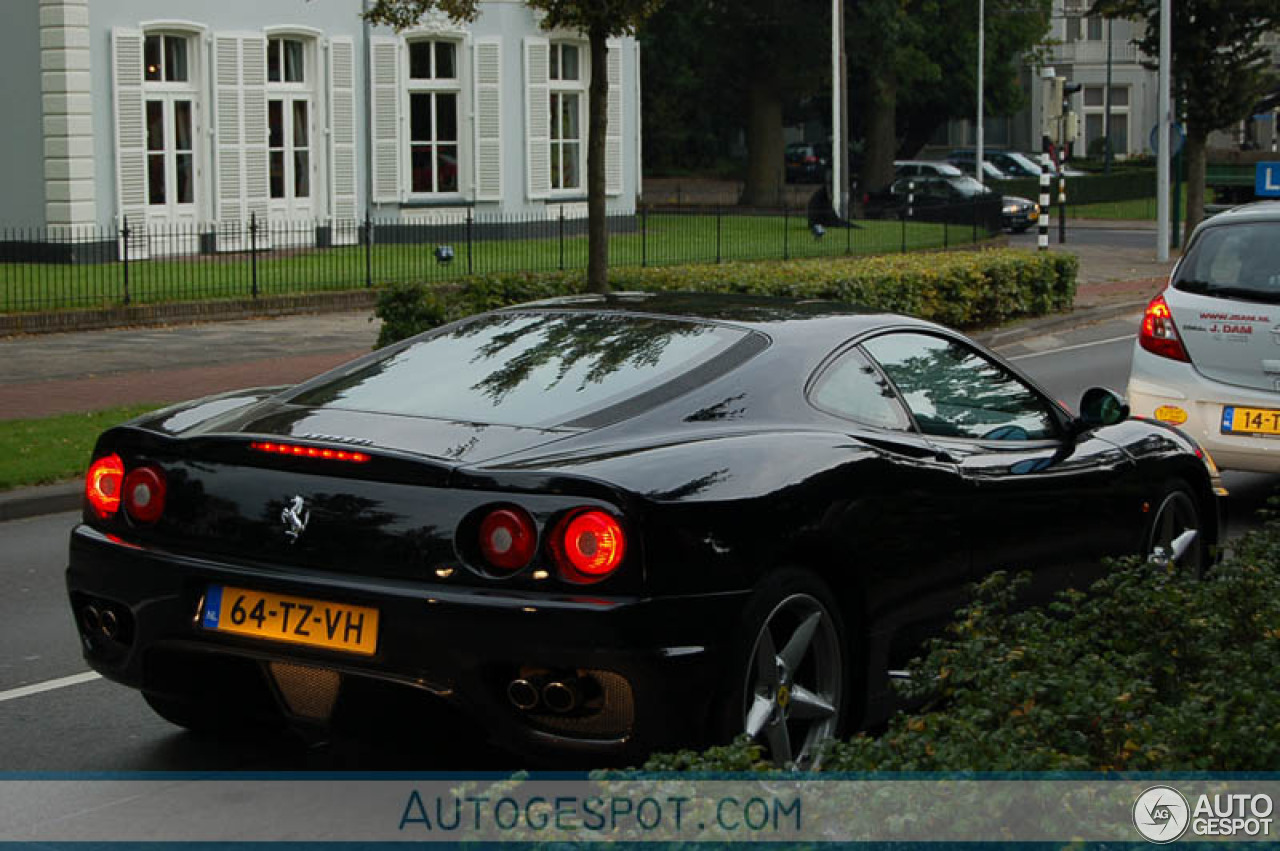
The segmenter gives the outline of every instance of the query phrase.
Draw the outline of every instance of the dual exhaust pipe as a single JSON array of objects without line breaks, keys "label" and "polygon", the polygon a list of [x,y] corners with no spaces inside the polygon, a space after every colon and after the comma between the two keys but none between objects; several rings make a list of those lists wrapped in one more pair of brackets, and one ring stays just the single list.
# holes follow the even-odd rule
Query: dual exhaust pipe
[{"label": "dual exhaust pipe", "polygon": [[513,706],[523,712],[528,712],[541,708],[557,714],[566,714],[574,711],[582,705],[585,685],[587,681],[577,676],[553,677],[530,676],[517,678],[508,683],[507,696]]},{"label": "dual exhaust pipe", "polygon": [[121,625],[120,618],[111,607],[89,604],[84,607],[81,614],[82,626],[87,633],[105,638],[111,641],[119,640],[121,633]]}]

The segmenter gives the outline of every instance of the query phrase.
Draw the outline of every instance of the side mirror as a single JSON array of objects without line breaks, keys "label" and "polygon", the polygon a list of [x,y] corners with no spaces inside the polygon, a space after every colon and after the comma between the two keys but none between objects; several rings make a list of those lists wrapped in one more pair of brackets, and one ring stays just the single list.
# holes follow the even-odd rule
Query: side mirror
[{"label": "side mirror", "polygon": [[1094,386],[1083,393],[1080,404],[1078,421],[1085,429],[1118,424],[1128,418],[1130,411],[1129,407],[1123,398],[1109,389]]}]

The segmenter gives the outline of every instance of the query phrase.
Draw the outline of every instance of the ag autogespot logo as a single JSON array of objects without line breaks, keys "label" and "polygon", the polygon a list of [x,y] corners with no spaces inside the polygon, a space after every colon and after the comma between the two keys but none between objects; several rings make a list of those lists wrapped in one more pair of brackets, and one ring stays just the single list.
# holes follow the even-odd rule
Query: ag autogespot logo
[{"label": "ag autogespot logo", "polygon": [[1159,844],[1170,843],[1180,838],[1187,830],[1190,820],[1190,811],[1186,798],[1177,790],[1167,786],[1154,786],[1144,791],[1137,799],[1133,807],[1132,816],[1135,827],[1146,840]]}]

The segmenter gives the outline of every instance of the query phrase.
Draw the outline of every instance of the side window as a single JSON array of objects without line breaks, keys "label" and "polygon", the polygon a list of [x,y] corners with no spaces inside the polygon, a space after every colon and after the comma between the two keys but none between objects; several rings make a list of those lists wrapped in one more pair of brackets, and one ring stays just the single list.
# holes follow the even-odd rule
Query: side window
[{"label": "side window", "polygon": [[810,393],[810,400],[817,407],[830,413],[869,425],[888,429],[905,430],[910,429],[910,421],[889,384],[859,351],[851,350],[842,356],[821,374]]},{"label": "side window", "polygon": [[924,433],[936,436],[991,440],[1032,440],[1049,439],[1056,436],[1054,421],[1045,402],[1038,393],[1004,368],[968,347],[940,337],[916,333],[893,333],[871,339],[864,347],[894,383]]}]

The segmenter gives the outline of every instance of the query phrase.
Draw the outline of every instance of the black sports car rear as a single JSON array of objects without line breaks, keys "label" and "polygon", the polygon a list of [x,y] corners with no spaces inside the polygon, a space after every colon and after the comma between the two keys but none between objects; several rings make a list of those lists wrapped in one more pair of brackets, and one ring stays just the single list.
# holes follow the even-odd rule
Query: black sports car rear
[{"label": "black sports car rear", "polygon": [[993,568],[1034,569],[1036,595],[1090,579],[1101,556],[1194,541],[1187,558],[1201,560],[1218,533],[1212,475],[1192,442],[1168,427],[1088,411],[1074,417],[1005,364],[953,332],[918,320],[815,303],[625,294],[559,300],[482,314],[383,350],[296,387],[231,394],[160,411],[103,433],[93,454],[83,522],[72,532],[68,585],[87,660],[107,677],[141,690],[158,713],[185,727],[216,730],[272,718],[299,725],[378,720],[378,690],[409,692],[461,706],[506,746],[531,754],[574,750],[601,761],[631,761],[656,748],[721,741],[744,731],[765,741],[778,761],[804,761],[818,741],[891,710],[890,678],[955,609],[969,584]]}]

